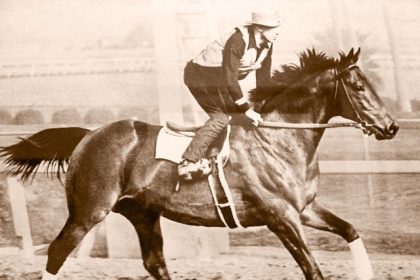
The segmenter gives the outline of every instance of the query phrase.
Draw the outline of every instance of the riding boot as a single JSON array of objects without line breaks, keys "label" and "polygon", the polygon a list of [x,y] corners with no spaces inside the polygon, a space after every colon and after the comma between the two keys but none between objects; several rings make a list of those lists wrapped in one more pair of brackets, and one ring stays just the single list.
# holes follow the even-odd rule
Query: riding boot
[{"label": "riding boot", "polygon": [[200,178],[206,175],[210,174],[211,170],[210,164],[208,160],[204,158],[196,162],[192,162],[185,159],[178,165],[178,174],[181,179],[185,181],[190,181],[194,179]]}]

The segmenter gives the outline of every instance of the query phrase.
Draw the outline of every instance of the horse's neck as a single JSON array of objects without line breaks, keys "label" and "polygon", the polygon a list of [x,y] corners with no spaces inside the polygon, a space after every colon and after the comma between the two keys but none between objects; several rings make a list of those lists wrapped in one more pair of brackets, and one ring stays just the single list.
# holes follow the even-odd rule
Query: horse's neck
[{"label": "horse's neck", "polygon": [[[285,151],[291,151],[293,154],[295,151],[299,151],[299,156],[303,156],[310,161],[315,155],[315,153],[322,137],[325,129],[300,129],[278,128],[264,128],[260,130],[265,137],[265,139],[269,139],[270,145],[275,151],[279,151],[281,153]],[[297,116],[287,116],[283,118],[267,118],[263,120],[290,123],[298,123],[295,120]],[[313,123],[308,120],[307,123]]]},{"label": "horse's neck", "polygon": [[287,105],[288,100],[285,99],[280,102],[284,102],[286,105],[279,109],[266,113],[261,114],[262,118],[266,121],[277,122],[281,123],[318,124],[326,124],[333,115],[331,109],[322,102],[308,104],[304,104],[299,108],[288,108]]},{"label": "horse's neck", "polygon": [[[296,100],[296,96],[290,98],[295,100],[288,100],[288,96],[284,95],[277,101],[280,105],[277,109],[266,113],[262,113],[262,118],[266,121],[285,123],[294,123],[323,124],[328,122],[332,115],[329,102],[326,97],[325,100],[318,99]],[[277,145],[280,150],[283,150],[289,148],[285,146],[295,145],[297,147],[303,147],[305,148],[300,150],[309,158],[313,157],[325,130],[323,129],[286,129],[270,128],[263,130],[273,142],[272,144]],[[291,102],[289,107],[287,102]]]}]

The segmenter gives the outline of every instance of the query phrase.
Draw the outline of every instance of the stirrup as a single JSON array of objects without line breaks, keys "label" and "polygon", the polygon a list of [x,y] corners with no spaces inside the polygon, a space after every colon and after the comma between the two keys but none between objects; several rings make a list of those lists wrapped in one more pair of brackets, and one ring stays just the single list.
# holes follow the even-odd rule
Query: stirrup
[{"label": "stirrup", "polygon": [[190,181],[197,178],[200,178],[211,173],[211,171],[210,162],[206,159],[202,159],[197,162],[190,162],[186,160],[182,161],[178,166],[178,174],[181,179],[186,181]]}]

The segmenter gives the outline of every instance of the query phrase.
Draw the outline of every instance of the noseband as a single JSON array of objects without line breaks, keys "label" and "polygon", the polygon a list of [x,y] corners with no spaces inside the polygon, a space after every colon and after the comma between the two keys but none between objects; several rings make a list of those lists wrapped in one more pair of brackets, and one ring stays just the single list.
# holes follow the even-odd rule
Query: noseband
[{"label": "noseband", "polygon": [[334,103],[336,103],[337,95],[338,95],[339,81],[343,87],[345,95],[359,121],[358,123],[354,122],[342,122],[322,124],[318,123],[288,123],[282,122],[262,121],[258,122],[258,127],[275,128],[302,129],[310,129],[327,128],[350,127],[354,127],[362,130],[364,134],[369,134],[367,127],[372,126],[362,119],[360,115],[355,108],[355,107],[351,100],[346,86],[343,80],[342,76],[347,73],[359,67],[357,65],[353,64],[348,67],[340,72],[336,68],[334,69],[336,82],[334,92]]}]

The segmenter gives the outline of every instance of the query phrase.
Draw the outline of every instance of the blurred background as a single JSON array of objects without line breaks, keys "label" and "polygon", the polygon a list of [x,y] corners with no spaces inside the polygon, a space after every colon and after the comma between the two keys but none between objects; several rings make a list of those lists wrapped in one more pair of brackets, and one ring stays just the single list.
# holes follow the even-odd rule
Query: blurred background
[{"label": "blurred background", "polygon": [[32,110],[38,117],[30,118],[31,122],[58,123],[71,121],[85,123],[108,122],[116,119],[139,115],[142,119],[157,122],[168,114],[179,115],[183,108],[184,115],[176,117],[182,121],[193,121],[189,110],[197,111],[182,81],[182,71],[185,63],[196,55],[212,40],[250,19],[250,11],[257,9],[275,9],[279,11],[284,21],[274,50],[273,63],[274,68],[286,63],[298,63],[298,53],[313,47],[337,58],[339,51],[347,52],[352,47],[362,47],[362,66],[381,94],[396,111],[410,112],[420,110],[420,81],[418,77],[420,46],[419,22],[420,2],[416,0],[392,1],[359,0],[351,1],[321,0],[286,1],[186,0],[165,1],[139,0],[75,0],[70,3],[58,0],[1,0],[0,5],[0,96],[3,101],[0,105],[0,122],[24,122],[23,110]]},{"label": "blurred background", "polygon": [[[326,132],[319,150],[323,175],[319,196],[322,202],[358,228],[365,238],[368,249],[381,253],[418,255],[420,251],[419,189],[420,173],[419,121],[420,113],[420,0],[387,1],[369,0],[293,0],[271,1],[231,0],[72,0],[0,0],[0,112],[1,146],[13,144],[18,136],[47,127],[76,125],[83,126],[95,126],[120,119],[133,118],[161,125],[169,119],[184,123],[201,123],[206,119],[182,82],[182,73],[185,63],[196,55],[212,40],[250,19],[252,9],[278,9],[284,21],[274,47],[273,68],[278,68],[281,64],[298,63],[298,54],[309,48],[314,48],[336,58],[339,52],[347,52],[353,47],[362,49],[360,65],[394,114],[400,118],[402,128],[394,140],[383,142],[364,138],[360,131],[349,129],[330,130]],[[66,210],[63,189],[58,181],[40,177],[23,186],[28,213],[31,242],[36,246],[50,243],[65,222]],[[9,177],[2,172],[0,183],[0,246],[9,247],[22,245],[12,213]],[[279,241],[262,228],[259,235],[248,231],[229,233],[229,246],[255,245],[281,246]],[[328,250],[345,250],[346,244],[337,237],[309,230],[308,237],[312,247]],[[98,231],[90,256],[109,256],[106,246],[106,230]]]}]

